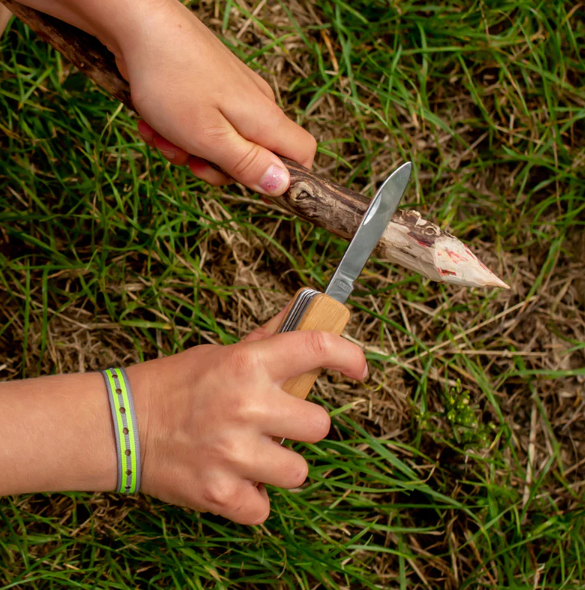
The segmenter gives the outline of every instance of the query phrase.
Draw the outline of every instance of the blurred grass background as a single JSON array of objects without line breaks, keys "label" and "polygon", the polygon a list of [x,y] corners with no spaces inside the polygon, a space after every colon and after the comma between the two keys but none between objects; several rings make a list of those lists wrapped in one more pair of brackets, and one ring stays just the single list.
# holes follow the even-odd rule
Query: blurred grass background
[{"label": "blurred grass background", "polygon": [[[213,516],[185,511],[144,496],[125,500],[113,494],[38,494],[0,499],[0,588],[269,588],[273,589],[420,588],[584,588],[585,347],[585,24],[583,4],[568,1],[388,2],[203,0],[189,4],[238,56],[266,78],[286,112],[320,140],[315,169],[367,194],[399,163],[410,158],[415,164],[414,180],[403,202],[454,233],[512,287],[508,293],[438,285],[380,260],[370,261],[350,302],[353,317],[344,335],[365,348],[373,374],[368,384],[357,386],[330,372],[320,379],[313,393],[334,415],[330,437],[318,445],[295,445],[312,466],[307,484],[295,491],[271,489],[272,517],[261,527],[240,527]],[[134,116],[103,94],[18,21],[12,21],[0,42],[0,380],[71,371],[85,371],[167,355],[201,343],[232,343],[279,311],[301,285],[324,287],[346,244],[322,230],[279,213],[244,188],[212,189],[149,151],[136,136]]]}]

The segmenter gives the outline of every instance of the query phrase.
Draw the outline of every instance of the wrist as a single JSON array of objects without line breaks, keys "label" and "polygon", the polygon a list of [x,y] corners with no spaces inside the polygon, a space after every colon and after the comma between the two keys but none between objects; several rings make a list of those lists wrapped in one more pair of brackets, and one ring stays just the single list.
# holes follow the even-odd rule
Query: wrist
[{"label": "wrist", "polygon": [[180,0],[19,0],[22,4],[43,12],[83,30],[96,37],[118,57],[122,56],[125,47],[131,48],[135,40],[146,31],[152,32],[151,19],[161,12],[180,4]]},{"label": "wrist", "polygon": [[[83,3],[86,19],[95,26],[95,36],[118,57],[127,58],[130,53],[140,50],[141,40],[156,33],[158,22],[178,6],[183,7],[179,0],[87,0]],[[73,1],[77,4],[76,0],[65,0],[69,2]]]},{"label": "wrist", "polygon": [[145,493],[168,501],[172,494],[169,490],[169,480],[176,476],[180,459],[189,443],[182,434],[181,423],[189,420],[191,404],[195,402],[195,398],[190,395],[185,397],[185,389],[193,391],[195,375],[191,367],[204,363],[199,355],[207,347],[199,346],[187,352],[130,366],[126,371],[132,390],[140,440],[141,454],[141,491]]}]

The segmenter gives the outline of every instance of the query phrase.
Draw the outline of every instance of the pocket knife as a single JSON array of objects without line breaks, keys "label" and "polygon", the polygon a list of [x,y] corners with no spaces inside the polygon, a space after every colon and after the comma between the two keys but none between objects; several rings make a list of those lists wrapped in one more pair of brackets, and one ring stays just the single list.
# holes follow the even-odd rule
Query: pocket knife
[{"label": "pocket knife", "polygon": [[[279,333],[301,330],[321,330],[340,335],[349,321],[350,312],[344,304],[353,290],[354,284],[396,210],[406,189],[410,177],[412,166],[411,162],[407,162],[394,171],[384,182],[372,200],[354,236],[346,250],[324,293],[308,288],[302,288],[296,293],[289,310],[278,330]],[[282,389],[297,397],[305,399],[322,369],[318,369],[288,380]]]}]

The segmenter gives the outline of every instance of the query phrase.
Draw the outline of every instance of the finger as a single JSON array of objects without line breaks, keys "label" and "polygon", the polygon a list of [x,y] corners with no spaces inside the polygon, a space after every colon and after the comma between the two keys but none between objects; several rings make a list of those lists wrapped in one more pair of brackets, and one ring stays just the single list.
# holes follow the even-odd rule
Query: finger
[{"label": "finger", "polygon": [[[231,184],[233,179],[220,171],[215,169],[205,160],[196,156],[190,156],[187,158],[189,167],[193,174],[199,178],[212,185],[217,186]],[[167,149],[171,149],[172,153],[168,155],[173,156],[180,154],[179,160],[173,159],[173,163],[184,164],[183,159],[183,152],[185,152],[170,142],[165,141],[148,123],[141,119],[138,124],[138,130],[144,142],[153,147],[158,147],[155,144],[155,138],[157,143]]]},{"label": "finger", "polygon": [[285,308],[263,325],[257,328],[241,340],[245,342],[252,342],[265,339],[275,334],[286,314],[292,302],[291,300],[285,307]]},{"label": "finger", "polygon": [[[288,187],[290,183],[290,174],[284,165],[276,155],[264,148],[243,138],[219,112],[216,119],[213,123],[209,122],[209,126],[203,135],[189,148],[190,153],[199,156],[204,155],[206,159],[219,165],[225,173],[239,182],[260,193],[275,196],[281,195]],[[180,148],[155,133],[154,138],[154,144],[158,147],[157,142],[167,153],[161,151],[166,158],[173,162]]]},{"label": "finger", "polygon": [[138,131],[142,139],[145,143],[151,147],[154,147],[154,139],[155,133],[154,129],[143,120],[139,120],[137,127]]},{"label": "finger", "polygon": [[277,382],[284,382],[287,378],[295,377],[320,367],[339,371],[350,378],[361,380],[367,377],[367,364],[363,352],[358,346],[339,336],[321,331],[296,331],[277,334],[266,340],[250,343],[250,350],[255,356],[266,368],[270,376]]},{"label": "finger", "polygon": [[217,164],[237,181],[260,193],[272,196],[281,195],[288,187],[290,183],[290,174],[284,165],[276,155],[263,147],[242,137],[230,124],[225,118],[221,117],[214,126],[207,129],[204,145],[207,159]]},{"label": "finger", "polygon": [[196,156],[190,156],[188,164],[191,171],[194,175],[208,183],[215,186],[218,186],[230,184],[234,182],[233,178],[215,169],[205,160]]},{"label": "finger", "polygon": [[[302,442],[315,443],[326,437],[330,430],[331,420],[327,411],[322,407],[316,404],[293,396],[276,387],[269,391],[261,412],[258,415],[258,426],[265,435],[281,440],[283,438]],[[269,483],[268,480],[260,479]]]},{"label": "finger", "polygon": [[167,160],[173,164],[181,166],[185,165],[189,160],[189,154],[184,150],[175,145],[164,138],[159,134],[155,132],[154,139],[154,145]]},{"label": "finger", "polygon": [[253,525],[262,523],[268,517],[270,510],[269,498],[264,486],[255,486],[254,482],[246,480],[234,480],[225,481],[221,487],[209,488],[207,495],[207,510],[240,524]]},{"label": "finger", "polygon": [[310,168],[313,162],[317,146],[315,138],[303,128],[288,118],[275,102],[265,99],[262,111],[262,117],[258,117],[258,105],[245,101],[231,101],[225,107],[221,107],[222,112],[231,125],[245,138],[277,154],[285,156]]},{"label": "finger", "polygon": [[138,130],[141,137],[148,145],[159,150],[164,157],[173,164],[180,165],[186,164],[189,158],[188,154],[182,149],[168,141],[155,131],[149,124],[142,120],[138,124]]},{"label": "finger", "polygon": [[286,489],[299,487],[305,482],[309,470],[306,460],[299,454],[282,446],[268,437],[259,441],[257,448],[251,450],[255,460],[253,464],[244,468],[241,475],[251,481],[256,481]]}]

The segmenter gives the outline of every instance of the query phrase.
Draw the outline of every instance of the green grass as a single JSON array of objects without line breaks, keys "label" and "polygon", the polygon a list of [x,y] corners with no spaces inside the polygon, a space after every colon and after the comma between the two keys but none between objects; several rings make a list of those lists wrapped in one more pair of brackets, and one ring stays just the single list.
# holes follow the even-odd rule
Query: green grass
[{"label": "green grass", "polygon": [[[352,319],[346,334],[364,346],[373,371],[369,384],[357,387],[330,373],[319,381],[314,396],[333,413],[331,436],[318,445],[295,445],[312,467],[303,491],[270,490],[274,512],[263,527],[241,527],[212,516],[193,513],[141,496],[126,501],[112,494],[40,494],[0,499],[0,588],[266,588],[281,589],[410,588],[582,589],[585,578],[584,501],[585,419],[583,415],[585,364],[585,132],[585,24],[582,6],[564,1],[404,2],[317,0],[310,10],[272,1],[253,18],[253,4],[220,0],[199,5],[200,14],[239,56],[277,85],[284,109],[320,139],[318,166],[341,182],[370,194],[394,165],[407,158],[415,163],[414,182],[405,201],[459,236],[513,288],[507,293],[441,286],[380,260],[370,262],[351,301]],[[231,343],[278,311],[301,284],[323,287],[345,247],[339,239],[269,208],[243,188],[210,189],[181,169],[171,167],[138,140],[133,117],[68,66],[21,24],[14,22],[1,40],[0,101],[0,379],[12,379],[140,361],[208,342]],[[235,35],[250,17],[253,23],[238,40]]]}]

